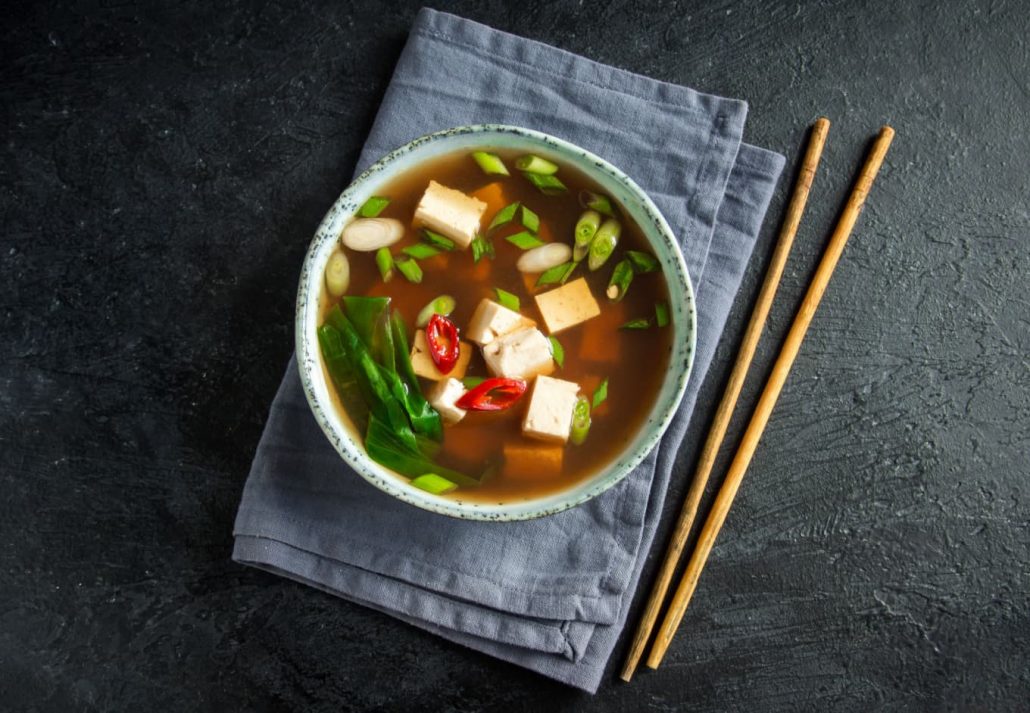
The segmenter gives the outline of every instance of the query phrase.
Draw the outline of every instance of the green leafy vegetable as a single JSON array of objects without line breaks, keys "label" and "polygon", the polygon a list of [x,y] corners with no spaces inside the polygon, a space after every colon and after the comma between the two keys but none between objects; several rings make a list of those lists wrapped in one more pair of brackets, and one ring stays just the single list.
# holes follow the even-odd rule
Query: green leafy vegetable
[{"label": "green leafy vegetable", "polygon": [[660,266],[658,260],[653,256],[644,252],[632,250],[626,251],[626,257],[630,262],[635,272],[639,274],[649,273],[657,271]]},{"label": "green leafy vegetable", "polygon": [[656,323],[659,328],[667,326],[670,321],[669,305],[663,301],[655,303],[655,313]]},{"label": "green leafy vegetable", "polygon": [[593,408],[597,408],[607,399],[608,387],[608,379],[606,376],[593,393],[592,402]]},{"label": "green leafy vegetable", "polygon": [[445,251],[451,251],[455,249],[455,243],[450,239],[438,233],[423,227],[422,232],[422,239],[430,245]]},{"label": "green leafy vegetable", "polygon": [[564,283],[576,266],[576,263],[570,261],[553,267],[541,273],[536,282],[536,286],[541,286],[555,284]]},{"label": "green leafy vegetable", "polygon": [[513,221],[521,205],[519,202],[514,202],[499,210],[492,220],[487,229],[488,233]]},{"label": "green leafy vegetable", "polygon": [[396,260],[395,264],[397,268],[408,281],[416,284],[421,283],[423,276],[423,271],[417,262],[409,257]]},{"label": "green leafy vegetable", "polygon": [[532,211],[526,206],[522,204],[521,211],[521,223],[526,229],[535,234],[539,231],[540,221],[538,215]]},{"label": "green leafy vegetable", "polygon": [[487,257],[493,259],[495,255],[494,248],[492,242],[478,234],[472,241],[471,246],[474,262],[478,263],[483,257]]},{"label": "green leafy vegetable", "polygon": [[514,311],[519,311],[520,307],[520,301],[517,296],[500,288],[495,288],[498,303],[505,307]]},{"label": "green leafy vegetable", "polygon": [[416,447],[409,445],[403,438],[398,438],[389,426],[373,414],[366,431],[365,445],[367,453],[374,461],[403,475],[413,478],[431,472],[456,484],[467,487],[478,485],[478,481],[465,474],[443,467],[433,462]]},{"label": "green leafy vegetable", "polygon": [[540,246],[546,243],[527,231],[521,231],[521,232],[508,236],[505,239],[520,249],[525,250]]},{"label": "green leafy vegetable", "polygon": [[549,339],[551,345],[552,355],[559,368],[562,368],[564,364],[564,350],[557,338],[552,335]]},{"label": "green leafy vegetable", "polygon": [[427,473],[417,477],[410,481],[411,485],[432,494],[444,494],[455,490],[458,486],[453,482],[435,473]]},{"label": "green leafy vegetable", "polygon": [[363,204],[359,210],[359,216],[366,218],[374,218],[380,215],[384,209],[391,203],[389,198],[378,196],[372,196]]},{"label": "green leafy vegetable", "polygon": [[498,175],[509,176],[510,174],[500,157],[492,153],[481,151],[471,153],[472,158],[483,171],[485,173],[489,175]]},{"label": "green leafy vegetable", "polygon": [[555,175],[544,175],[533,173],[523,172],[524,177],[538,189],[542,193],[546,195],[556,195],[561,194],[567,191],[567,187]]},{"label": "green leafy vegetable", "polygon": [[384,282],[389,282],[393,276],[394,260],[388,247],[382,247],[376,253],[375,260],[381,276]]}]

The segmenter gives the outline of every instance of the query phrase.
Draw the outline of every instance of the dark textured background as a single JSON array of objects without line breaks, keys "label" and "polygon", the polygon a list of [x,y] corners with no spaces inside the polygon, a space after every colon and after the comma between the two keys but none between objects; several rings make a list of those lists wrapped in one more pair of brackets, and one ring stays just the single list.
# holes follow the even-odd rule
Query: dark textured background
[{"label": "dark textured background", "polygon": [[[443,8],[634,71],[750,101],[747,140],[784,152],[794,166],[806,127],[821,113],[834,122],[821,171],[743,403],[752,405],[867,143],[883,122],[899,133],[812,328],[666,664],[626,685],[614,679],[625,641],[595,699],[443,641],[382,615],[230,562],[232,518],[262,422],[291,350],[291,320],[298,266],[321,215],[345,185],[419,3],[186,2],[166,7],[110,1],[5,7],[2,28],[3,155],[0,164],[0,707],[13,710],[431,709],[742,710],[1025,710],[1030,691],[1030,321],[1030,180],[1030,16],[1019,2],[946,3],[782,2],[461,2]],[[675,508],[769,254],[790,179],[783,180],[681,458],[667,515]]]}]

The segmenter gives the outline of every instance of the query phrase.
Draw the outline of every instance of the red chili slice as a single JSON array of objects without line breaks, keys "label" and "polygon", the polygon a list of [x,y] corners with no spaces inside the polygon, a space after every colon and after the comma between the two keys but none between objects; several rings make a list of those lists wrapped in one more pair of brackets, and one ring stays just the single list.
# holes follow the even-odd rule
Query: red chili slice
[{"label": "red chili slice", "polygon": [[460,353],[460,347],[458,330],[454,323],[447,318],[439,314],[433,314],[426,328],[426,337],[431,357],[438,370],[443,374],[447,374],[454,368]]},{"label": "red chili slice", "polygon": [[490,378],[468,391],[456,401],[456,406],[461,409],[479,411],[500,411],[508,408],[518,401],[527,389],[527,382],[520,379]]}]

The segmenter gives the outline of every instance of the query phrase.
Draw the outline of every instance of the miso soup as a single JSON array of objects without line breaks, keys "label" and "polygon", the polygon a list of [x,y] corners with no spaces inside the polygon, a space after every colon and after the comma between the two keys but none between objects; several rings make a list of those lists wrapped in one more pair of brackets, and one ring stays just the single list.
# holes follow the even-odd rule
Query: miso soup
[{"label": "miso soup", "polygon": [[542,158],[486,148],[474,155],[463,152],[428,161],[386,185],[343,227],[338,250],[327,267],[319,334],[325,371],[336,391],[337,403],[364,438],[369,457],[427,490],[445,497],[504,503],[540,497],[588,479],[624,451],[648,416],[666,376],[673,332],[665,280],[648,243],[626,212],[580,172]]}]

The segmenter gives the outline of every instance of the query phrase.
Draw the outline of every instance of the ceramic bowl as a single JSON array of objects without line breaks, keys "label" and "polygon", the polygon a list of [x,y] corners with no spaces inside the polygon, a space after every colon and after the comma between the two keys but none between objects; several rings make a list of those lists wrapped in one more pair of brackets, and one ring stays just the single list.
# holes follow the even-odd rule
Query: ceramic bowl
[{"label": "ceramic bowl", "polygon": [[[696,315],[693,290],[677,240],[655,204],[633,180],[607,161],[569,142],[533,130],[503,125],[475,125],[455,128],[420,137],[386,155],[358,176],[333,204],[318,229],[304,261],[297,300],[295,329],[297,362],[303,387],[315,419],[345,462],[372,485],[405,502],[447,516],[486,521],[522,520],[549,515],[582,504],[617,484],[656,446],[675,412],[684,393],[695,350]],[[674,340],[667,375],[650,414],[621,455],[597,473],[559,492],[538,498],[503,504],[463,501],[460,490],[446,496],[433,495],[411,486],[407,479],[372,461],[365,453],[361,438],[347,418],[334,407],[316,336],[324,269],[344,226],[365,201],[393,179],[430,159],[446,154],[491,148],[533,153],[576,168],[594,180],[607,193],[617,199],[644,232],[662,266],[669,291]]]}]

